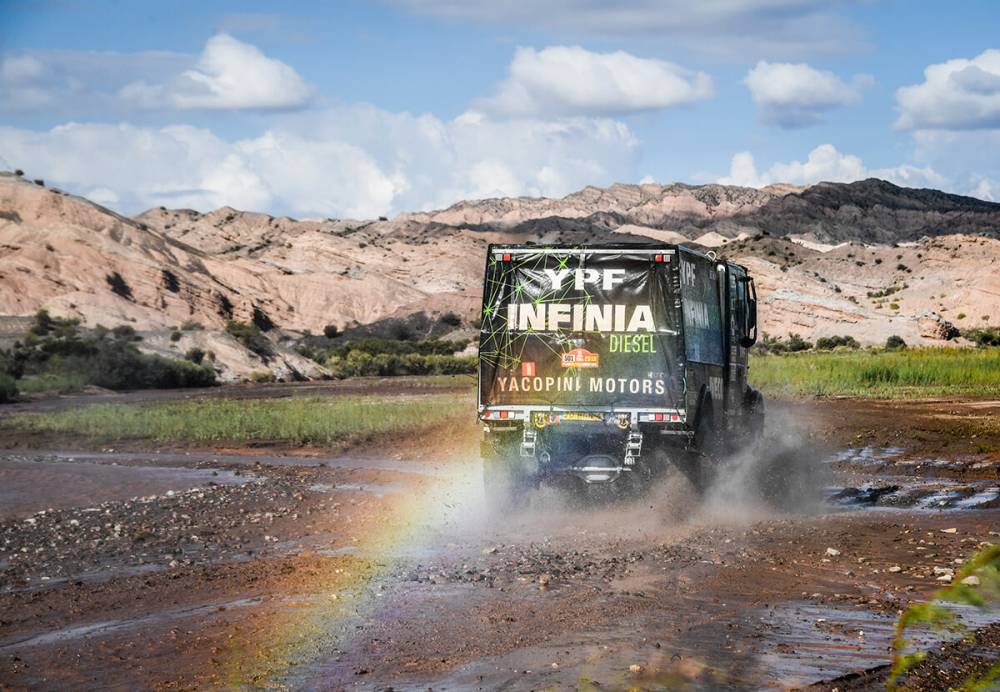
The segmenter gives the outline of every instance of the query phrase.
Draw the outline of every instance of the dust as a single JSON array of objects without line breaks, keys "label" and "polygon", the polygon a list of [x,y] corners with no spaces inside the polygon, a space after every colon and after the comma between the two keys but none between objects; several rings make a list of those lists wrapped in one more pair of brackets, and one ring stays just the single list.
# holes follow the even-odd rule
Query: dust
[{"label": "dust", "polygon": [[777,514],[816,514],[826,511],[825,491],[831,480],[830,466],[822,462],[830,452],[812,434],[809,428],[788,409],[768,413],[764,438],[756,445],[738,452],[717,462],[703,502],[698,512],[698,518],[703,521],[741,522],[772,518]]}]

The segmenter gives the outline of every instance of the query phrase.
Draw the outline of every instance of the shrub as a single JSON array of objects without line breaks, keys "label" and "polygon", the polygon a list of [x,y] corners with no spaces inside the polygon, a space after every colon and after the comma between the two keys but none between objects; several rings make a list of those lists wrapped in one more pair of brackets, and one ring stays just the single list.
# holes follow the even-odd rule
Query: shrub
[{"label": "shrub", "polygon": [[966,316],[967,315],[963,312],[961,312],[957,314],[956,318],[959,320],[961,320],[965,318]]},{"label": "shrub", "polygon": [[216,296],[218,306],[217,311],[219,315],[228,319],[231,319],[233,315],[234,305],[226,295],[219,292]]},{"label": "shrub", "polygon": [[250,381],[256,383],[270,383],[275,382],[276,378],[274,373],[270,370],[261,370],[257,371],[252,371],[249,375]]},{"label": "shrub", "polygon": [[980,347],[993,347],[1000,346],[1000,327],[985,327],[972,329],[962,330],[961,335],[965,338],[976,343]]},{"label": "shrub", "polygon": [[167,269],[163,269],[161,273],[163,284],[166,289],[174,293],[178,293],[180,290],[180,282],[178,278],[174,273]]},{"label": "shrub", "polygon": [[48,311],[43,308],[36,311],[34,318],[34,324],[29,329],[29,334],[37,336],[46,336],[52,329],[54,322]]},{"label": "shrub", "polygon": [[182,337],[182,332],[175,330],[170,333],[170,342],[179,342]]},{"label": "shrub", "polygon": [[816,341],[815,348],[819,350],[832,350],[839,347],[854,349],[860,348],[860,344],[851,336],[833,336],[831,337],[821,337]]},{"label": "shrub", "polygon": [[192,320],[188,320],[183,323],[180,328],[183,331],[199,331],[203,330],[203,325],[196,321]]},{"label": "shrub", "polygon": [[112,329],[111,333],[116,339],[124,341],[139,341],[143,338],[137,334],[135,329],[129,325],[119,325]]},{"label": "shrub", "polygon": [[275,325],[269,316],[257,306],[253,306],[252,313],[252,323],[261,331],[265,332],[269,331],[275,327]]},{"label": "shrub", "polygon": [[235,338],[249,350],[258,355],[266,362],[274,355],[273,345],[262,333],[258,325],[232,320],[226,322],[226,332]]},{"label": "shrub", "polygon": [[185,353],[184,358],[198,365],[202,364],[206,355],[205,351],[203,349],[196,347],[192,347]]},{"label": "shrub", "polygon": [[787,345],[787,350],[790,352],[797,352],[812,349],[814,345],[804,339],[796,333],[791,333],[788,338]]},{"label": "shrub", "polygon": [[0,373],[0,403],[7,403],[13,401],[19,394],[17,384],[13,377],[3,373]]},{"label": "shrub", "polygon": [[443,314],[439,317],[439,321],[444,324],[454,327],[460,326],[461,322],[461,317],[457,314],[453,312],[448,312]]},{"label": "shrub", "polygon": [[885,346],[886,350],[897,350],[906,349],[907,345],[901,337],[897,335],[892,335],[887,338]]},{"label": "shrub", "polygon": [[334,355],[327,361],[326,366],[335,377],[371,376],[426,375],[470,374],[475,372],[477,361],[475,356],[458,357],[451,355],[434,354],[424,355],[413,353],[398,354],[380,353],[373,355],[363,351],[351,350],[346,356]]},{"label": "shrub", "polygon": [[326,338],[331,339],[336,338],[339,334],[339,328],[334,324],[327,324],[323,329],[323,333]]},{"label": "shrub", "polygon": [[134,299],[131,288],[122,276],[118,272],[114,272],[106,276],[106,281],[113,293],[129,301],[134,301]]}]

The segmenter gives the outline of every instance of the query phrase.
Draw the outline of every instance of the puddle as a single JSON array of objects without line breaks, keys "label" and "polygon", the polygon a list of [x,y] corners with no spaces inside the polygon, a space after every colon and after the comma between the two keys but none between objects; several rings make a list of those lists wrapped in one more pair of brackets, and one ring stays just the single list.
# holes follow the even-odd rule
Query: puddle
[{"label": "puddle", "polygon": [[833,455],[826,459],[826,463],[848,463],[861,466],[872,466],[884,464],[888,461],[903,454],[905,449],[897,447],[886,447],[882,448],[870,447],[862,448],[848,448]]},{"label": "puddle", "polygon": [[827,492],[827,501],[836,506],[847,508],[867,508],[921,510],[927,511],[993,509],[1000,503],[1000,487],[987,483],[950,483],[931,480],[923,481],[895,478],[854,487],[829,488]]},{"label": "puddle", "polygon": [[[877,614],[860,608],[845,608],[799,603],[761,612],[761,621],[766,632],[757,659],[769,678],[782,681],[782,686],[798,686],[826,680],[891,662],[891,646],[894,635],[895,616]],[[972,630],[1000,621],[1000,610],[979,610],[973,607],[949,604],[959,621]],[[914,629],[908,634],[916,647],[925,650],[943,642],[959,638],[960,634],[937,633]]]},{"label": "puddle", "polygon": [[336,457],[248,454],[216,454],[204,452],[128,452],[124,451],[92,452],[80,452],[52,450],[19,450],[5,453],[7,458],[40,458],[52,460],[78,461],[105,464],[117,462],[146,463],[162,467],[189,466],[197,463],[245,465],[252,466],[259,464],[267,466],[324,466],[332,468],[390,470],[428,475],[448,475],[449,464],[442,461],[418,461],[386,458]]},{"label": "puddle", "polygon": [[234,475],[233,471],[155,466],[131,466],[46,459],[27,459],[20,455],[0,458],[0,519],[8,519],[50,509],[66,509],[116,500],[126,500],[142,496],[165,494],[170,491],[179,492],[211,484],[224,485],[236,485],[248,482],[249,478]]},{"label": "puddle", "polygon": [[103,635],[117,631],[159,624],[185,618],[205,616],[217,611],[221,608],[228,609],[252,606],[262,602],[261,598],[247,598],[201,605],[161,612],[138,618],[105,621],[69,627],[7,641],[0,644],[0,653],[30,647],[58,644],[93,635]]}]

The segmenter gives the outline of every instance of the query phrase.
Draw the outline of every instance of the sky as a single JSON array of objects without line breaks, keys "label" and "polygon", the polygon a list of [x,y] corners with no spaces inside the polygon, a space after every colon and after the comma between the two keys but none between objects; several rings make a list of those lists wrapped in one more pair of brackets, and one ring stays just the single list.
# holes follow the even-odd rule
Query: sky
[{"label": "sky", "polygon": [[590,185],[650,182],[721,183],[760,187],[772,183],[850,182],[871,176],[1000,202],[1000,4],[994,0],[935,2],[920,0],[668,0],[387,0],[316,2],[196,2],[146,3],[106,0],[0,0],[0,169],[15,169],[130,215],[158,205],[208,210],[225,206],[304,218],[364,218],[445,207],[459,200],[503,196],[561,196]]}]

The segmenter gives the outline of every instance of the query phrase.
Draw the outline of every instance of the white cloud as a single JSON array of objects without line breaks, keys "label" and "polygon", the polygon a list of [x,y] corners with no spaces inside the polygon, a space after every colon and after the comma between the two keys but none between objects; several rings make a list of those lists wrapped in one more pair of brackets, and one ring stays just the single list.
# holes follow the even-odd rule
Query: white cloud
[{"label": "white cloud", "polygon": [[919,84],[900,88],[895,94],[900,114],[895,126],[905,129],[926,130],[953,130],[1000,129],[1000,49],[989,49],[972,59],[954,59],[938,64],[929,65],[924,71],[925,81]]},{"label": "white cloud", "polygon": [[991,202],[1000,201],[1000,183],[987,178],[982,178],[978,183],[968,194],[974,197]]},{"label": "white cloud", "polygon": [[37,58],[30,55],[5,56],[0,62],[0,80],[9,83],[16,83],[36,79],[41,76],[44,71],[44,64]]},{"label": "white cloud", "polygon": [[693,72],[662,60],[640,58],[623,51],[595,53],[578,46],[551,46],[538,51],[531,48],[518,48],[509,69],[509,77],[499,84],[495,95],[477,104],[484,110],[506,114],[527,115],[547,114],[552,115],[626,113],[658,109],[708,98],[713,94],[712,79],[704,72]]},{"label": "white cloud", "polygon": [[498,121],[477,113],[448,121],[361,105],[288,115],[261,134],[228,143],[207,130],[188,126],[147,128],[130,125],[70,124],[39,132],[0,126],[0,149],[10,163],[65,189],[82,194],[94,193],[103,202],[130,214],[158,205],[206,210],[224,206],[303,216],[339,216],[370,217],[407,210],[440,207],[465,198],[506,195],[562,195],[589,184],[608,184],[616,180],[632,178],[637,144],[625,125],[611,120],[577,118],[554,121],[527,119]]},{"label": "white cloud", "polygon": [[120,92],[122,99],[147,107],[171,106],[182,109],[288,109],[306,105],[312,96],[312,88],[287,64],[267,56],[254,46],[240,41],[227,34],[218,34],[209,39],[196,65],[182,73],[168,84],[150,84],[141,80],[126,85]]},{"label": "white cloud", "polygon": [[929,167],[922,168],[910,165],[901,165],[897,167],[869,169],[858,156],[840,153],[833,145],[823,144],[813,149],[805,162],[774,163],[767,171],[758,171],[753,156],[748,152],[740,152],[732,157],[729,175],[717,180],[722,184],[761,187],[774,183],[811,184],[823,181],[832,182],[852,182],[869,178],[880,178],[906,187],[943,187],[948,181]]},{"label": "white cloud", "polygon": [[864,89],[874,83],[870,75],[856,75],[849,84],[832,72],[818,70],[804,63],[770,63],[761,61],[747,73],[744,83],[751,92],[754,101],[760,109],[763,122],[785,127],[799,127],[818,123],[824,112],[858,102]]},{"label": "white cloud", "polygon": [[625,3],[614,0],[427,0],[388,0],[396,5],[417,13],[446,19],[516,27],[542,27],[568,36],[630,37],[663,39],[669,37],[672,46],[681,46],[688,52],[734,57],[743,60],[770,57],[850,52],[859,46],[859,31],[836,10],[836,4],[849,4],[855,0],[833,3],[822,0],[714,0],[710,2],[692,2],[688,0],[631,0]]}]

